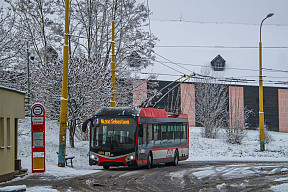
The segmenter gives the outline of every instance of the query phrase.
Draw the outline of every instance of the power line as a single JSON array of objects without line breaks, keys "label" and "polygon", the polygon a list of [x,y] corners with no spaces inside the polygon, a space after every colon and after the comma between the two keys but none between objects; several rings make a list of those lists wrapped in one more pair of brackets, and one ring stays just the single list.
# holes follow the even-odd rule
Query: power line
[{"label": "power line", "polygon": [[135,72],[138,73],[150,75],[156,75],[169,76],[179,76],[177,77],[182,76],[180,74],[176,75],[177,74],[162,73],[156,73],[142,72]]},{"label": "power line", "polygon": [[[156,60],[154,61],[165,63],[170,63],[180,65],[196,66],[197,68],[197,66],[200,67],[211,67],[209,66],[198,64],[185,63],[175,62],[168,62]],[[245,68],[247,69],[243,68],[233,68],[225,67],[225,69],[229,69],[242,70],[254,71],[258,72],[260,70],[256,69],[251,69]]]},{"label": "power line", "polygon": [[[170,60],[165,57],[158,54],[154,51],[153,50],[154,54],[155,54],[164,59],[175,65],[176,65],[186,70],[194,73],[194,71],[192,71],[186,68],[181,66],[181,64],[176,63]],[[225,78],[227,79],[224,81],[229,80],[227,81],[232,80],[232,82],[239,81],[255,81],[255,80],[239,79],[231,77],[232,78]],[[176,70],[176,69],[164,64],[161,61],[160,63],[173,70],[177,71],[181,73],[180,71]],[[197,74],[198,75],[204,77],[203,75]],[[258,72],[260,70],[254,70]],[[215,77],[209,76],[211,79],[211,77],[213,78]],[[252,71],[250,68],[249,71]],[[241,70],[240,68],[239,70]],[[183,74],[185,74],[184,72]],[[223,81],[222,79],[221,81]]]},{"label": "power line", "polygon": [[283,72],[288,73],[288,71],[286,70],[270,69],[268,68],[263,68],[261,69],[266,70],[270,72]]},{"label": "power line", "polygon": [[[192,78],[200,79],[207,78],[214,79],[221,82],[221,81],[225,82],[229,82],[233,83],[238,82],[244,83],[255,82],[258,80],[252,79],[244,79],[232,77],[222,79],[211,76],[207,76],[195,73],[196,76]],[[161,61],[155,60],[157,62],[167,67],[184,75],[188,75],[172,67],[165,64],[166,63],[171,63],[180,67],[183,69],[191,72],[194,73],[194,71],[192,71],[180,65],[191,65],[193,64],[189,64],[177,63],[172,61],[163,56],[162,56],[154,51],[153,52],[154,54],[168,61],[168,62]],[[274,81],[268,80],[264,82],[275,82],[275,84],[287,84],[287,82],[283,81]],[[230,69],[242,70],[257,71],[257,72],[260,70],[249,69],[231,68]],[[160,75],[177,76],[177,75],[155,73],[151,73],[155,75],[157,74]],[[287,71],[277,70],[273,69],[276,71],[286,72]],[[203,67],[203,65],[196,65],[199,66]],[[267,69],[270,70],[274,70],[272,69]],[[253,77],[257,77],[259,76],[255,76]],[[142,74],[144,74],[143,72]],[[146,74],[148,74],[147,72]]]},{"label": "power line", "polygon": [[[249,23],[245,23],[229,22],[209,22],[197,21],[193,21],[181,18],[181,20],[177,19],[175,20],[159,19],[150,19],[153,21],[170,22],[182,22],[198,24],[223,24],[240,25],[248,25],[259,26],[258,22],[257,24]],[[285,27],[288,26],[287,24],[266,24],[264,25],[277,26],[281,26]]]},{"label": "power line", "polygon": [[[243,83],[254,82],[257,80],[251,79],[243,79],[232,77],[221,79],[210,76],[206,76],[199,74],[194,73],[197,75],[195,78],[198,78],[196,77],[198,76],[206,78],[209,78],[214,79],[219,81],[230,82],[241,82]],[[154,51],[154,55],[155,54],[164,59],[168,61],[170,62],[168,63],[171,63],[180,67],[191,72],[192,72],[192,71],[186,68],[181,66],[181,64],[176,63],[166,58],[165,57],[158,54]],[[186,73],[180,72],[182,71],[176,70],[176,69],[165,64],[163,62],[157,61],[158,62],[167,67],[180,73],[184,74]],[[275,81],[280,84],[281,83],[282,85],[283,81]],[[283,83],[286,84],[286,82]],[[257,71],[259,70],[254,70]],[[264,81],[267,82],[269,81]],[[241,70],[240,68],[239,70]],[[251,70],[250,68],[249,70]],[[270,82],[272,82],[271,80]]]},{"label": "power line", "polygon": [[[178,66],[184,69],[193,73],[195,72],[193,71],[191,71],[191,70],[181,66],[181,65],[178,64],[170,60],[165,57],[158,54],[154,51],[153,52],[153,53],[166,60],[173,64]],[[176,70],[175,68],[174,70]]]},{"label": "power line", "polygon": [[[186,68],[181,66],[182,65],[194,66],[203,67],[211,67],[209,66],[198,64],[185,63],[177,62],[170,61],[170,60],[164,57],[159,55],[154,52],[157,55],[166,60],[168,61],[164,61],[154,60],[157,62],[165,63],[169,63],[174,64],[180,67],[186,69],[184,70],[189,70],[190,72],[192,71]],[[227,69],[231,69],[243,71],[252,71],[259,72],[259,69],[243,68],[227,67],[224,68]],[[284,70],[274,69],[263,68],[261,69],[273,72],[283,72],[287,73],[288,71]]]},{"label": "power line", "polygon": [[[249,79],[237,77],[231,77],[223,78],[223,79],[211,76],[203,75],[199,74],[195,74],[198,76],[192,77],[192,79],[203,79],[207,78],[216,80],[221,82],[234,83],[245,83],[256,82],[259,80],[257,79]],[[178,77],[182,75],[178,74],[180,75],[165,73],[158,73],[140,72],[138,71],[134,73],[137,73],[149,75],[150,74],[154,75],[169,76],[178,76]],[[275,84],[279,85],[280,84],[284,84],[284,85],[288,84],[288,81],[281,81],[265,80],[264,78],[264,82],[267,84]],[[249,76],[252,77],[259,77],[257,76]]]},{"label": "power line", "polygon": [[[202,45],[157,45],[154,47],[163,48],[215,48],[220,49],[218,48],[225,49],[259,49],[259,47],[257,46],[222,46],[214,45],[216,46]],[[265,49],[287,49],[288,47],[288,46],[268,46],[264,47],[261,48]]]}]

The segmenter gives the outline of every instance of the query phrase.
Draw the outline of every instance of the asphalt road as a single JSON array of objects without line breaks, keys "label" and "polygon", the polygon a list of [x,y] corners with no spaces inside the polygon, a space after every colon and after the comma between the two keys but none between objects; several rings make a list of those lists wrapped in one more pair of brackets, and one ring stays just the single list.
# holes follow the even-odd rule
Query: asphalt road
[{"label": "asphalt road", "polygon": [[28,177],[3,184],[0,184],[0,187],[15,185],[26,185],[27,187],[42,186],[49,186],[60,191],[138,191],[136,192],[147,191],[163,192],[172,191],[199,191],[203,192],[232,191],[274,191],[280,188],[280,191],[288,191],[288,162],[199,162],[180,162],[178,166],[158,166],[148,170],[144,168],[134,169],[123,167],[100,171],[93,174],[66,179],[63,179],[51,176],[41,176],[34,174]]}]

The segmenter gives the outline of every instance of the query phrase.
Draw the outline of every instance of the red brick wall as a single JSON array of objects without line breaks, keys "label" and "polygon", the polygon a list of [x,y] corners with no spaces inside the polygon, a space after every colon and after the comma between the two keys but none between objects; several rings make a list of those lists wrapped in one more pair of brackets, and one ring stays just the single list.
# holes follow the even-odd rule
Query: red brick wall
[{"label": "red brick wall", "polygon": [[138,106],[142,103],[141,102],[147,99],[147,82],[143,80],[138,80],[133,82],[133,106],[136,107],[140,107]]},{"label": "red brick wall", "polygon": [[229,122],[230,126],[235,125],[233,126],[237,126],[240,128],[244,128],[244,96],[243,87],[229,86]]},{"label": "red brick wall", "polygon": [[192,126],[196,126],[195,119],[195,85],[193,84],[186,84],[182,83],[180,86],[181,94],[181,109],[182,113],[188,115],[189,125]]},{"label": "red brick wall", "polygon": [[278,96],[279,114],[279,132],[288,132],[288,89],[278,89]]}]

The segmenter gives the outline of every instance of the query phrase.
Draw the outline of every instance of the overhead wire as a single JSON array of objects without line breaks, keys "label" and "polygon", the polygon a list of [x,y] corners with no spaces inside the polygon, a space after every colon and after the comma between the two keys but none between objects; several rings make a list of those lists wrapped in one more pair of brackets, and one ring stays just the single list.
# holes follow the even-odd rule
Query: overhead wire
[{"label": "overhead wire", "polygon": [[[259,47],[257,46],[222,46],[214,45],[216,46],[202,45],[157,45],[154,47],[163,48],[215,48],[220,49],[218,48],[229,49],[259,49]],[[268,46],[264,47],[261,48],[265,49],[287,49],[288,47],[288,46]]]},{"label": "overhead wire", "polygon": [[[150,19],[153,21],[175,22],[183,22],[199,24],[226,24],[243,25],[250,25],[259,26],[258,22],[257,24],[249,23],[245,23],[229,22],[209,22],[197,21],[193,21],[181,18],[181,19],[170,20],[166,19]],[[288,26],[287,24],[267,24],[265,25],[276,26],[282,26],[284,27]]]},{"label": "overhead wire", "polygon": [[[191,72],[192,72],[192,71],[186,68],[181,66],[182,65],[196,66],[203,67],[207,67],[209,66],[205,66],[198,64],[194,64],[186,63],[174,62],[168,59],[163,56],[160,55],[154,51],[153,51],[155,54],[164,59],[167,60],[166,62],[164,61],[155,60],[155,61],[163,63],[169,63],[174,64],[182,68]],[[259,72],[259,69],[238,68],[232,67],[226,67],[226,69],[244,70]],[[284,73],[288,72],[288,71],[284,70],[275,69],[263,68],[262,69],[264,70],[278,72],[286,72]]]},{"label": "overhead wire", "polygon": [[[217,79],[218,81],[229,82],[240,82],[245,83],[258,81],[254,79],[244,79],[232,77],[220,79],[221,78],[217,78],[210,76],[206,76],[199,74],[195,73],[196,77],[193,78],[198,78],[197,76],[202,77],[202,78],[206,78]],[[175,65],[176,65],[188,71],[193,72],[194,74],[194,72],[186,68],[181,66],[181,64],[174,62],[170,60],[163,56],[162,56],[154,51],[153,50],[154,54],[155,54],[164,59]],[[181,71],[177,70],[174,68],[163,63],[164,62],[156,61],[167,67],[182,74],[186,74]],[[287,83],[284,81],[274,81],[275,82],[278,84],[282,82],[284,82],[285,85]],[[238,67],[238,70],[248,70],[252,71],[252,69],[239,69]],[[258,70],[253,70],[256,71],[260,71]],[[273,82],[273,81],[269,81],[269,82]],[[268,82],[268,80],[267,81],[264,82]],[[236,67],[235,69],[237,69]],[[286,72],[285,70],[284,72]]]}]

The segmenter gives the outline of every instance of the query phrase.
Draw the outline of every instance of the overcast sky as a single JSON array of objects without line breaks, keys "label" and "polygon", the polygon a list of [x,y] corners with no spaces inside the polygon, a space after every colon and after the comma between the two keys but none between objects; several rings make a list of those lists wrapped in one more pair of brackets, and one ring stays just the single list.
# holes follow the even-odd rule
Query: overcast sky
[{"label": "overcast sky", "polygon": [[[288,25],[288,0],[148,0],[148,2],[152,14],[150,17],[151,20],[183,20],[197,22],[224,22],[239,23],[260,24],[267,14],[271,12],[275,14],[274,16],[265,22],[265,24],[271,24]],[[139,2],[145,2],[147,5],[147,0],[137,0]]]}]

